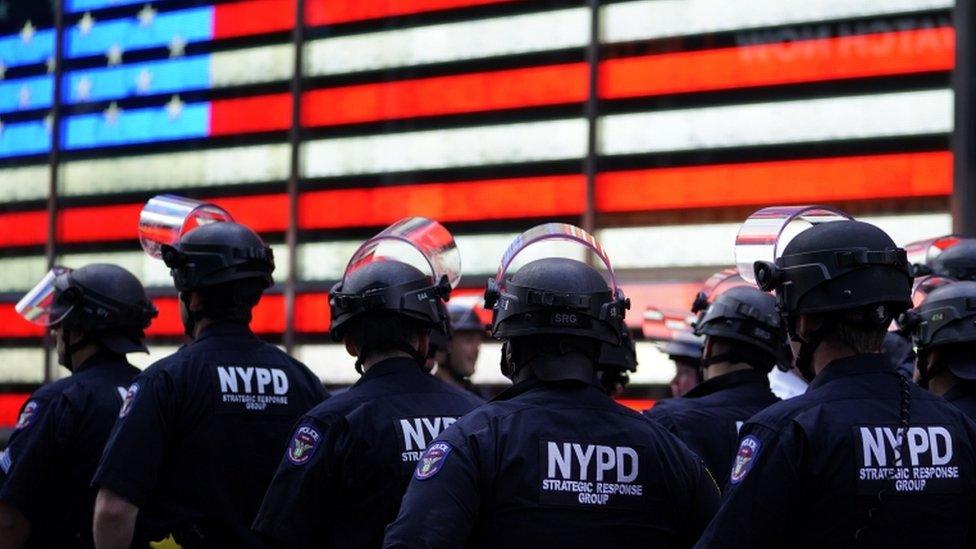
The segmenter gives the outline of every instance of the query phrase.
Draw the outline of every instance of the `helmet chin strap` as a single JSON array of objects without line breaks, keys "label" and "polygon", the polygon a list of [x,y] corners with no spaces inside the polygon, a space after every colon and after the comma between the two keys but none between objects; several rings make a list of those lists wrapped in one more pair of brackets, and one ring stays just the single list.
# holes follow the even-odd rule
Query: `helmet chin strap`
[{"label": "helmet chin strap", "polygon": [[193,311],[190,306],[191,300],[191,292],[179,292],[179,298],[183,303],[186,313],[184,321],[184,334],[192,339],[195,339],[195,329],[197,324],[203,317],[203,311]]},{"label": "helmet chin strap", "polygon": [[801,337],[794,329],[790,328],[790,336],[791,340],[800,344],[800,349],[795,361],[795,365],[807,382],[812,382],[816,375],[813,365],[813,358],[815,353],[827,335],[829,329],[827,325],[823,325],[812,331],[806,338]]}]

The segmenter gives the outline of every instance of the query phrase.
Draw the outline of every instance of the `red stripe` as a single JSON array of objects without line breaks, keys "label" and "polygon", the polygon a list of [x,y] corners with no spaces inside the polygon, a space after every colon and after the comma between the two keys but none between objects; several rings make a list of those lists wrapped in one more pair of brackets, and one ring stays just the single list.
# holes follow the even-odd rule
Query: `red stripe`
[{"label": "red stripe", "polygon": [[653,407],[656,401],[652,399],[615,399],[617,403],[632,409],[636,411],[641,412],[648,410]]},{"label": "red stripe", "polygon": [[402,217],[417,215],[430,217],[444,222],[564,216],[582,214],[585,204],[585,179],[580,175],[488,180],[469,182],[424,184],[358,189],[327,190],[302,193],[299,204],[299,226],[304,229],[318,229],[386,225]]},{"label": "red stripe", "polygon": [[325,126],[407,118],[583,102],[588,94],[588,76],[586,63],[569,64],[487,72],[392,82],[386,82],[309,91],[302,96],[302,126]]},{"label": "red stripe", "polygon": [[23,246],[43,244],[47,241],[48,223],[47,211],[27,211],[0,214],[0,246],[4,247],[17,246]]},{"label": "red stripe", "polygon": [[213,25],[213,38],[216,39],[254,35],[280,31],[291,30],[295,25],[296,5],[295,0],[250,0],[238,2],[218,4],[214,6]]},{"label": "red stripe", "polygon": [[601,173],[597,178],[596,199],[598,210],[604,212],[631,212],[715,207],[788,204],[813,202],[944,196],[952,191],[952,156],[950,152],[927,152],[838,158],[653,169]]},{"label": "red stripe", "polygon": [[466,7],[506,2],[511,0],[310,0],[306,3],[305,14],[306,23],[310,25],[323,25],[365,20]]},{"label": "red stripe", "polygon": [[136,239],[140,212],[143,204],[125,204],[123,205],[99,206],[69,208],[58,212],[58,236],[59,242],[70,243]]},{"label": "red stripe", "polygon": [[20,411],[30,395],[25,393],[5,393],[0,395],[0,428],[13,428],[16,424],[18,420]]},{"label": "red stripe", "polygon": [[689,52],[674,53],[607,60],[600,64],[600,97],[609,99],[774,85],[951,70],[954,65],[954,30],[950,27],[904,31]]},{"label": "red stripe", "polygon": [[17,313],[14,308],[15,303],[0,303],[0,337],[9,338],[18,338],[43,337],[45,328],[31,323],[26,320]]},{"label": "red stripe", "polygon": [[276,94],[230,99],[218,100],[211,102],[210,121],[210,136],[215,136],[252,133],[265,131],[288,130],[291,125],[292,107],[291,94],[287,93]]},{"label": "red stripe", "polygon": [[[295,315],[296,331],[304,333],[325,333],[328,329],[329,321],[328,298],[327,294],[299,294],[296,298]],[[280,294],[264,295],[254,310],[251,325],[253,332],[261,334],[282,334],[285,330],[285,317],[284,296]],[[146,333],[150,336],[166,336],[171,337],[183,335],[183,327],[179,314],[179,305],[177,297],[163,297],[153,300],[160,313]],[[11,337],[5,331],[5,327],[0,327],[0,337]]]}]

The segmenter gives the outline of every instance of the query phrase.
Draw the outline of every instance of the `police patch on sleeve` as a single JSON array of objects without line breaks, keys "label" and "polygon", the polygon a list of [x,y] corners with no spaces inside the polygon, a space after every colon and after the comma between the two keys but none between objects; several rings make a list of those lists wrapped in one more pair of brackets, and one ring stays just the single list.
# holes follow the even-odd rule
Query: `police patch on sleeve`
[{"label": "police patch on sleeve", "polygon": [[742,439],[733,464],[729,481],[733,484],[737,484],[743,480],[754,464],[762,445],[761,441],[756,437],[752,435],[748,435]]},{"label": "police patch on sleeve", "polygon": [[11,460],[8,448],[0,452],[0,467],[5,475],[9,472],[12,466]]},{"label": "police patch on sleeve", "polygon": [[428,446],[418,462],[415,470],[414,477],[418,480],[426,480],[435,476],[442,468],[447,458],[454,448],[447,442],[439,441]]},{"label": "police patch on sleeve", "polygon": [[140,388],[139,383],[132,383],[127,390],[120,408],[119,418],[123,418],[127,416],[131,410],[132,406]]},{"label": "police patch on sleeve", "polygon": [[28,401],[25,405],[20,414],[16,425],[15,426],[15,430],[23,429],[31,425],[39,409],[39,405],[37,401]]},{"label": "police patch on sleeve", "polygon": [[301,466],[309,462],[313,456],[320,442],[322,437],[318,430],[308,424],[303,424],[298,427],[294,433],[286,451],[286,456],[289,462],[296,466]]}]

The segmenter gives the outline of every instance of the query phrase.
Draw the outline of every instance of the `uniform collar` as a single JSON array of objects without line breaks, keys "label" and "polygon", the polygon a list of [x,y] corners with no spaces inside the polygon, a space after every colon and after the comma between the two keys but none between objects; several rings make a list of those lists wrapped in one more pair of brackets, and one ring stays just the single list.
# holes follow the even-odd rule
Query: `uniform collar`
[{"label": "uniform collar", "polygon": [[491,402],[509,400],[538,388],[594,389],[602,395],[606,394],[596,381],[591,383],[573,379],[569,379],[557,381],[544,381],[530,375],[527,379],[518,382],[507,388],[490,400]]},{"label": "uniform collar", "polygon": [[942,396],[945,400],[950,402],[973,396],[976,392],[976,383],[971,383],[963,382],[954,386]]},{"label": "uniform collar", "polygon": [[128,363],[124,355],[120,355],[103,348],[76,367],[72,373],[77,373],[91,369],[105,367],[127,365]]},{"label": "uniform collar", "polygon": [[199,342],[212,337],[224,337],[229,336],[244,337],[248,336],[253,337],[253,334],[247,324],[243,323],[224,321],[216,321],[203,328],[201,332],[193,342]]},{"label": "uniform collar", "polygon": [[359,381],[355,385],[363,383],[376,378],[390,375],[417,374],[423,374],[422,370],[415,359],[408,357],[393,357],[381,361],[368,368],[362,375]]},{"label": "uniform collar", "polygon": [[900,375],[894,365],[884,356],[879,353],[871,353],[846,357],[832,361],[818,374],[810,384],[810,389],[814,389],[840,378],[858,375],[871,374],[885,374]]},{"label": "uniform collar", "polygon": [[684,395],[684,398],[696,398],[706,396],[724,390],[747,385],[760,385],[768,389],[769,383],[767,376],[751,368],[750,369],[734,371],[705,381],[697,385]]}]

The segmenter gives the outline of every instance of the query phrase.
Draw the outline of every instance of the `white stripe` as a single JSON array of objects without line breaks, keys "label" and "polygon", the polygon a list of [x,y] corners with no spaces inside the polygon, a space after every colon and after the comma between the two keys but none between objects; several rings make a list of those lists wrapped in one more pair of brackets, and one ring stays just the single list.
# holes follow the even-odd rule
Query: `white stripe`
[{"label": "white stripe", "polygon": [[22,257],[12,257],[0,259],[0,292],[27,292],[44,277],[47,271],[47,262],[45,256],[24,256]]},{"label": "white stripe", "polygon": [[4,365],[0,370],[0,383],[41,383],[44,379],[44,353],[42,347],[39,342],[36,346],[25,348],[6,348],[0,349],[0,363]]},{"label": "white stripe", "polygon": [[[348,355],[343,345],[337,344],[326,344],[322,345],[302,345],[295,348],[295,357],[306,365],[325,383],[331,385],[348,385],[356,382],[360,377],[356,372],[354,366],[355,359]],[[636,346],[639,364],[637,372],[631,376],[631,384],[667,384],[674,375],[675,369],[668,357],[660,352],[655,344],[647,342],[638,342]],[[499,366],[501,354],[501,344],[495,341],[489,340],[482,344],[472,381],[477,384],[507,385],[511,382],[501,374]]]},{"label": "white stripe", "polygon": [[302,144],[301,157],[302,174],[308,177],[335,176],[511,163],[582,158],[586,149],[586,121],[582,118],[539,122],[403,133],[311,141]]},{"label": "white stripe", "polygon": [[210,56],[211,62],[210,74],[212,87],[221,87],[287,80],[292,78],[294,67],[294,47],[291,43],[257,48],[216,52]]},{"label": "white stripe", "polygon": [[107,159],[73,161],[63,164],[61,174],[61,193],[68,196],[88,195],[135,191],[171,191],[178,188],[197,187],[213,187],[247,183],[282,181],[287,179],[289,171],[289,148],[287,144],[273,144],[197,151],[122,157]]},{"label": "white stripe", "polygon": [[605,42],[616,42],[690,35],[792,24],[818,22],[859,17],[900,14],[950,8],[955,4],[952,0],[805,0],[801,1],[775,0],[642,0],[610,4],[602,8],[601,18],[602,26],[601,39]]},{"label": "white stripe", "polygon": [[833,140],[950,133],[952,129],[953,97],[950,90],[921,91],[714,107],[603,116],[599,123],[600,153],[609,155],[709,149],[728,147],[826,141]]},{"label": "white stripe", "polygon": [[336,74],[502,56],[585,46],[589,40],[589,13],[584,7],[540,13],[360,34],[312,41],[305,46],[304,73],[310,76]]},{"label": "white stripe", "polygon": [[50,174],[48,165],[35,165],[3,169],[0,169],[0,201],[6,203],[31,200],[46,199],[48,194]]}]

